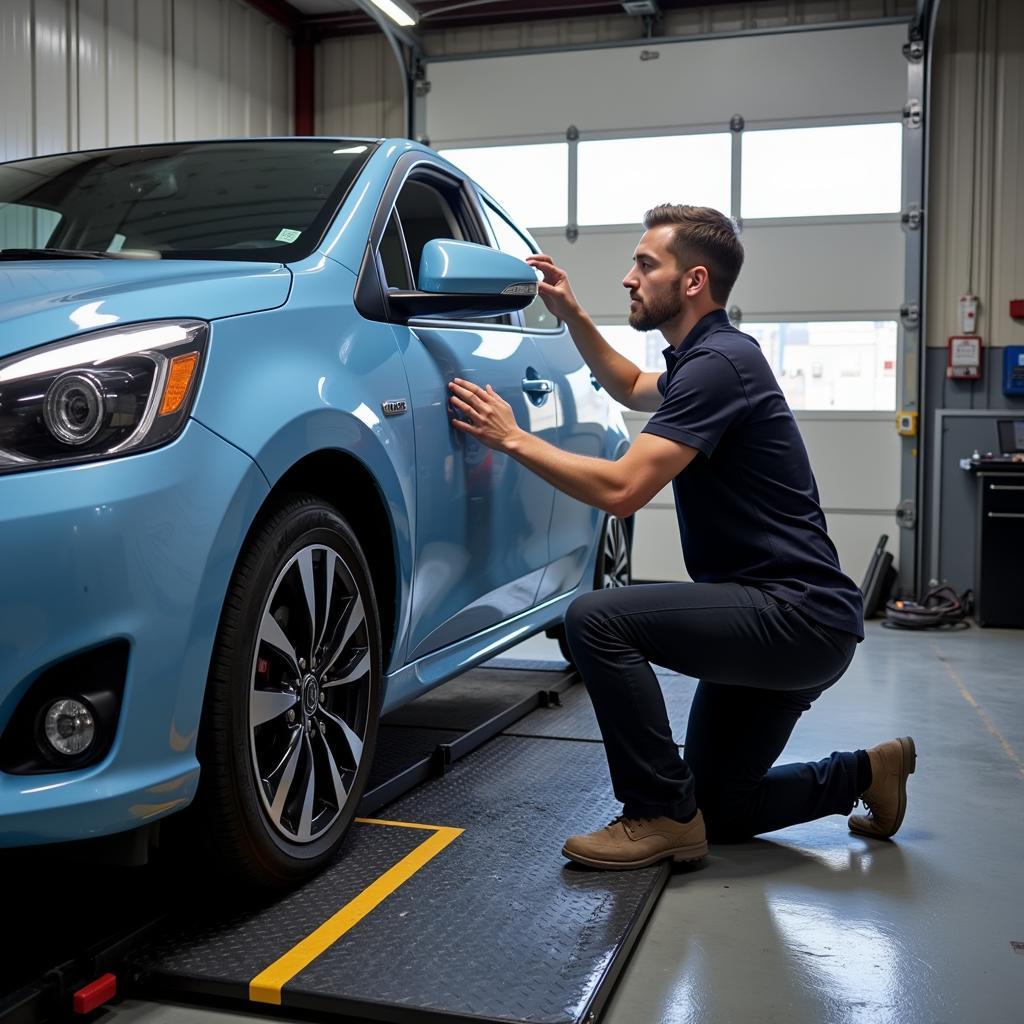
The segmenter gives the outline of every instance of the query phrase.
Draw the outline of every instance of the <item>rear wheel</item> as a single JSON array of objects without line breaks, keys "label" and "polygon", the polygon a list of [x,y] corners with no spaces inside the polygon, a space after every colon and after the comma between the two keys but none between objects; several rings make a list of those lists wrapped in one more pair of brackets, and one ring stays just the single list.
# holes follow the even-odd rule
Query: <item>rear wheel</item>
[{"label": "rear wheel", "polygon": [[[611,589],[627,586],[631,583],[631,533],[628,522],[615,516],[607,515],[603,523],[595,571],[594,590]],[[564,659],[573,667],[575,663],[565,635],[564,625],[556,628],[553,634],[558,641],[560,651]]]},{"label": "rear wheel", "polygon": [[630,532],[626,521],[614,516],[607,516],[604,523],[601,547],[597,562],[595,580],[595,589],[612,589],[626,586],[631,583],[631,545]]},{"label": "rear wheel", "polygon": [[368,566],[354,533],[333,508],[314,497],[294,497],[276,508],[249,541],[236,568],[220,624],[210,676],[200,740],[201,779],[198,806],[206,836],[232,877],[261,887],[296,884],[326,864],[336,852],[354,816],[368,779],[379,718],[382,667],[379,619]]}]

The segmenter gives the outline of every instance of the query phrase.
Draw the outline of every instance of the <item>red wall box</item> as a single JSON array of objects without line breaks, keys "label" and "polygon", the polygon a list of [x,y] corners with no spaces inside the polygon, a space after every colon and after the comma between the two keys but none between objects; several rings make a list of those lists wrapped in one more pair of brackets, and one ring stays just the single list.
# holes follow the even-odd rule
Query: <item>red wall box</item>
[{"label": "red wall box", "polygon": [[948,339],[946,378],[953,380],[978,380],[981,375],[981,367],[984,356],[982,339],[978,334],[953,336]]}]

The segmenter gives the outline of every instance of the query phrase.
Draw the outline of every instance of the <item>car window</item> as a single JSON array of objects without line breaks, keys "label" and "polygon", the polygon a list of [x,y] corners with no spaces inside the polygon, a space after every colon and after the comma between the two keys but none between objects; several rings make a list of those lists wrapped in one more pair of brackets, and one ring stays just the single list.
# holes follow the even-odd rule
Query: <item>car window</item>
[{"label": "car window", "polygon": [[[414,287],[419,287],[419,270],[422,253],[427,242],[434,239],[443,238],[477,242],[483,240],[472,236],[473,228],[464,229],[457,213],[452,204],[439,189],[421,181],[409,180],[403,187],[396,204],[399,223],[398,228],[404,237],[414,280]],[[500,316],[474,318],[473,323],[509,325],[512,319],[505,314]],[[382,238],[381,249],[382,261],[384,257]]]},{"label": "car window", "polygon": [[[349,146],[338,144],[344,140],[295,138],[166,143],[42,156],[0,164],[0,210],[12,203],[16,212],[0,217],[0,248],[51,247],[93,252],[146,250],[165,259],[210,259],[290,262],[310,256],[374,147],[364,142]],[[39,209],[35,225],[27,224],[17,207]]]},{"label": "car window", "polygon": [[[534,249],[511,223],[496,209],[489,203],[485,203],[485,209],[495,237],[497,249],[523,260],[534,253]],[[560,321],[549,312],[539,295],[522,313],[524,325],[529,329],[538,330],[550,330],[560,326]]]},{"label": "car window", "polygon": [[402,290],[408,290],[412,288],[401,232],[394,213],[393,213],[381,238],[378,251],[380,255],[387,287]]},{"label": "car window", "polygon": [[453,210],[445,198],[435,188],[418,181],[406,182],[400,194],[396,205],[409,254],[412,270],[417,288],[419,284],[420,259],[426,243],[432,239],[447,238],[462,240],[464,236]]}]

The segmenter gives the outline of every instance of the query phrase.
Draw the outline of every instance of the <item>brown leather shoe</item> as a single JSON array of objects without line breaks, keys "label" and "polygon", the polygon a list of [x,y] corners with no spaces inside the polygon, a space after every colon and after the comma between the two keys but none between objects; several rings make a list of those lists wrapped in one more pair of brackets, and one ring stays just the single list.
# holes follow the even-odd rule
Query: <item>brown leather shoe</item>
[{"label": "brown leather shoe", "polygon": [[850,816],[848,824],[851,832],[875,838],[889,838],[897,832],[903,821],[907,805],[906,785],[908,776],[916,770],[916,748],[912,738],[905,737],[885,742],[867,751],[872,771],[872,783],[860,798],[870,814]]},{"label": "brown leather shoe", "polygon": [[590,867],[610,869],[634,869],[646,867],[670,857],[677,862],[694,862],[706,856],[708,849],[703,818],[699,810],[690,822],[683,823],[667,817],[644,819],[617,818],[602,829],[588,834],[569,837],[562,848],[563,855],[576,862]]}]

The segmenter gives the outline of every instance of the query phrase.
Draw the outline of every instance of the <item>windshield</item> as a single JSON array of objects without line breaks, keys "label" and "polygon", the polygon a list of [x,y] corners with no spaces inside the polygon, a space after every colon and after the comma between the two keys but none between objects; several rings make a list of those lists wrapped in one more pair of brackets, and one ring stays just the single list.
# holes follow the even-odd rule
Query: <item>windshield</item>
[{"label": "windshield", "polygon": [[48,156],[0,164],[0,250],[50,249],[108,254],[115,257],[292,261],[311,255],[374,145],[358,140],[296,139],[162,144]]}]

